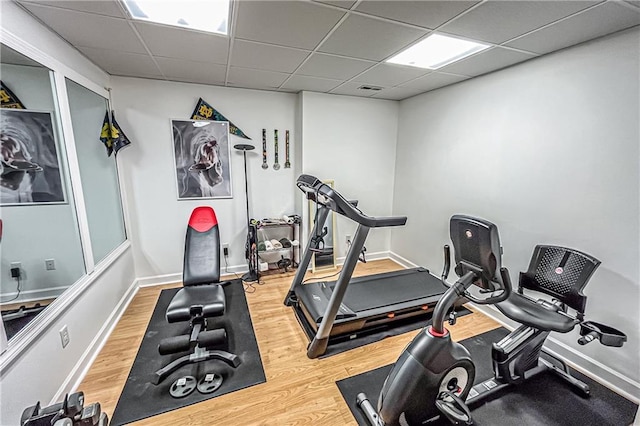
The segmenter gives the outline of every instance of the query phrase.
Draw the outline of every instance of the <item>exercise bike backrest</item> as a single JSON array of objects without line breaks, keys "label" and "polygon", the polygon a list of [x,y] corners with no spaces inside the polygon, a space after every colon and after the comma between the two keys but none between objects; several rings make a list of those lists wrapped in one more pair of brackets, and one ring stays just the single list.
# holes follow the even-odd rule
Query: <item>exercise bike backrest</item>
[{"label": "exercise bike backrest", "polygon": [[[508,298],[511,292],[511,284],[508,272],[501,264],[502,249],[497,226],[490,222],[479,218],[463,215],[453,215],[450,221],[450,237],[454,247],[455,263],[455,271],[461,281],[470,279],[472,284],[478,287],[477,291],[469,291],[468,286],[465,287],[464,296],[476,303],[483,304],[491,304],[500,302]],[[445,264],[449,263],[449,254],[446,254]],[[445,266],[445,275],[448,275],[447,266]],[[478,297],[480,294],[487,297]],[[449,249],[445,248],[445,254]]]}]

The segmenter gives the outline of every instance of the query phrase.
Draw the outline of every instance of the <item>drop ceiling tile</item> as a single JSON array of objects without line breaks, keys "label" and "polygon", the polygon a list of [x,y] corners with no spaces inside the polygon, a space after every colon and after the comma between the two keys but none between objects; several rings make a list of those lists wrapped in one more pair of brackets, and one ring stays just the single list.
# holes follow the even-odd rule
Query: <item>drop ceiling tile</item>
[{"label": "drop ceiling tile", "polygon": [[147,53],[137,36],[126,20],[81,12],[77,12],[69,10],[34,5],[33,3],[23,3],[26,8],[42,21],[74,46],[108,49],[132,53]]},{"label": "drop ceiling tile", "polygon": [[354,0],[317,0],[317,2],[328,4],[339,7],[347,9],[349,9],[357,2]]},{"label": "drop ceiling tile", "polygon": [[309,56],[310,51],[301,50],[240,40],[236,40],[233,45],[231,57],[231,65],[248,68],[258,68],[266,70],[291,73]]},{"label": "drop ceiling tile", "polygon": [[425,92],[426,91],[420,88],[407,87],[403,87],[399,86],[399,87],[386,88],[372,96],[372,98],[392,100],[402,100]]},{"label": "drop ceiling tile", "polygon": [[440,71],[471,76],[476,76],[501,69],[511,65],[531,59],[536,55],[511,50],[499,47],[495,47],[449,65],[438,69]]},{"label": "drop ceiling tile", "polygon": [[387,18],[432,29],[436,28],[480,1],[393,1],[365,0],[357,6],[355,10],[373,15]]},{"label": "drop ceiling tile", "polygon": [[320,53],[313,53],[311,57],[304,63],[296,73],[298,75],[302,75],[344,80],[349,79],[361,72],[374,65],[374,62],[328,55]]},{"label": "drop ceiling tile", "polygon": [[347,82],[330,91],[333,94],[347,95],[365,97],[370,97],[376,94],[380,92],[378,91],[366,90],[358,89],[358,87],[363,86],[363,83],[357,82]]},{"label": "drop ceiling tile", "polygon": [[229,38],[225,36],[194,31],[180,28],[145,23],[135,22],[135,26],[143,40],[154,56],[158,56],[221,64],[226,64],[228,53]]},{"label": "drop ceiling tile", "polygon": [[78,49],[101,68],[110,74],[137,77],[164,78],[161,73],[149,55],[144,55],[113,50],[81,47]]},{"label": "drop ceiling tile", "polygon": [[234,67],[230,67],[227,84],[231,86],[253,88],[269,90],[273,90],[279,87],[286,79],[290,74],[269,71],[265,71],[254,69]]},{"label": "drop ceiling tile", "polygon": [[351,57],[379,61],[384,59],[425,35],[427,31],[419,30],[388,22],[357,15],[350,15],[331,35],[321,46],[318,50],[322,52],[338,54]]},{"label": "drop ceiling tile", "polygon": [[209,63],[190,61],[179,59],[156,57],[156,61],[164,75],[169,80],[208,84],[224,85],[226,72],[226,65],[222,65]]},{"label": "drop ceiling tile", "polygon": [[497,44],[501,43],[577,12],[598,3],[600,1],[575,1],[571,0],[549,1],[502,1],[490,0],[441,28],[442,31],[481,41],[486,41]]},{"label": "drop ceiling tile", "polygon": [[254,1],[244,0],[235,3],[238,8],[235,36],[238,38],[312,50],[316,47],[342,17],[345,12],[308,2],[278,1]]},{"label": "drop ceiling tile", "polygon": [[126,18],[127,16],[117,0],[88,1],[84,0],[75,0],[71,1],[65,0],[39,0],[35,1],[25,0],[18,1],[23,4],[30,3],[36,3],[40,5],[45,5],[78,11],[86,12],[121,18]]},{"label": "drop ceiling tile", "polygon": [[468,79],[469,77],[434,72],[397,87],[420,89],[425,92],[431,90],[442,87]]},{"label": "drop ceiling tile", "polygon": [[298,91],[305,90],[319,92],[326,92],[338,86],[342,81],[338,80],[317,78],[307,76],[293,75],[283,86],[283,88],[292,89]]},{"label": "drop ceiling tile", "polygon": [[374,85],[389,87],[399,85],[408,81],[424,75],[432,71],[427,69],[382,63],[355,78],[356,81],[367,83]]},{"label": "drop ceiling tile", "polygon": [[640,8],[636,11],[624,5],[608,2],[570,18],[525,36],[507,44],[509,46],[542,54],[554,51],[640,24]]}]

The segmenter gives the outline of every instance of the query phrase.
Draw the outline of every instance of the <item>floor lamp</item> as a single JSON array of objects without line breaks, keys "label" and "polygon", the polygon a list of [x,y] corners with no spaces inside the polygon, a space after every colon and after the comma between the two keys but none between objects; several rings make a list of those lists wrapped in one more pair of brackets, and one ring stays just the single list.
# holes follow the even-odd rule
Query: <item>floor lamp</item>
[{"label": "floor lamp", "polygon": [[257,239],[257,228],[250,223],[249,210],[248,185],[246,152],[256,149],[253,145],[247,144],[238,144],[233,147],[235,149],[243,152],[244,166],[245,189],[246,209],[246,223],[248,227],[248,230],[245,254],[248,262],[249,271],[241,277],[244,282],[255,282],[259,281],[258,262]]}]

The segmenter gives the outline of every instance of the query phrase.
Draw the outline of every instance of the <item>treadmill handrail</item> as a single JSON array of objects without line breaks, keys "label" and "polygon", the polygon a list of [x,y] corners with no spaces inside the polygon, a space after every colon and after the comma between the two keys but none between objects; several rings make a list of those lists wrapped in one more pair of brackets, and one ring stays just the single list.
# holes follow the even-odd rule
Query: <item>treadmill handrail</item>
[{"label": "treadmill handrail", "polygon": [[296,184],[306,195],[308,199],[324,206],[339,214],[343,215],[360,224],[370,228],[400,226],[406,225],[407,216],[374,217],[368,216],[361,212],[357,207],[357,201],[347,201],[341,194],[331,187],[312,175],[303,174],[298,177]]}]

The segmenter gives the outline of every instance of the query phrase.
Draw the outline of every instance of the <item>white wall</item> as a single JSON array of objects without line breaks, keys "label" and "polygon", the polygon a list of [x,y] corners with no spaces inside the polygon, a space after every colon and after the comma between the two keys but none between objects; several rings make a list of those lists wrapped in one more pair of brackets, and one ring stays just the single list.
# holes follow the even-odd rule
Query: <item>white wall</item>
[{"label": "white wall", "polygon": [[[185,231],[190,213],[197,205],[210,205],[215,209],[220,225],[221,243],[230,243],[229,271],[246,270],[244,251],[247,230],[245,206],[243,157],[241,152],[231,149],[233,198],[227,199],[177,201],[177,194],[170,119],[189,119],[200,96],[245,132],[253,140],[247,141],[236,136],[230,136],[230,144],[251,143],[257,147],[247,155],[251,218],[277,217],[294,212],[295,168],[273,170],[273,129],[279,129],[279,160],[284,165],[284,137],[286,128],[291,131],[291,158],[295,159],[295,115],[296,95],[292,94],[140,79],[113,77],[113,101],[119,123],[132,142],[119,159],[129,198],[128,203],[133,219],[131,230],[138,277],[153,277],[169,275],[168,279],[181,279]],[[267,128],[268,156],[269,169],[262,170],[262,128]]]},{"label": "white wall", "polygon": [[[127,243],[109,256],[108,260],[96,266],[96,270],[89,276],[83,279],[57,300],[55,310],[49,308],[39,315],[47,317],[48,321],[32,321],[27,327],[37,329],[37,333],[30,337],[10,341],[5,353],[0,356],[0,425],[16,424],[23,409],[39,400],[45,405],[61,397],[61,392],[73,390],[74,382],[97,349],[100,342],[105,336],[131,291],[135,276],[132,252]],[[83,84],[98,88],[109,86],[109,76],[12,2],[2,2],[2,9],[0,34],[2,42],[42,63],[48,67],[64,74]],[[71,342],[65,349],[61,347],[58,331],[64,324],[68,325]]]},{"label": "white wall", "polygon": [[[302,120],[302,171],[322,179],[334,180],[336,189],[348,199],[357,199],[359,208],[368,216],[390,216],[392,211],[393,187],[394,180],[398,113],[398,102],[393,101],[303,92],[301,96]],[[366,244],[368,254],[381,253],[388,255],[391,231],[387,229],[375,229],[370,231]],[[353,235],[357,226],[354,222],[339,216],[337,222],[337,257],[345,256],[345,234]],[[396,214],[409,216],[409,223],[413,220],[409,210],[398,209]],[[305,226],[309,222],[305,214]]]},{"label": "white wall", "polygon": [[448,220],[453,213],[465,213],[486,218],[498,224],[504,248],[504,262],[515,281],[518,271],[526,270],[534,245],[541,243],[564,245],[590,253],[603,261],[584,292],[588,295],[587,317],[626,331],[630,339],[623,348],[608,348],[595,343],[581,348],[576,343],[577,333],[555,336],[560,341],[633,381],[637,391],[640,378],[640,352],[639,215],[639,33],[637,29],[568,49],[492,74],[406,100],[401,102],[397,152],[394,212],[407,212],[416,219],[392,235],[392,250],[412,261],[439,271],[442,266],[442,245],[448,241]]}]

